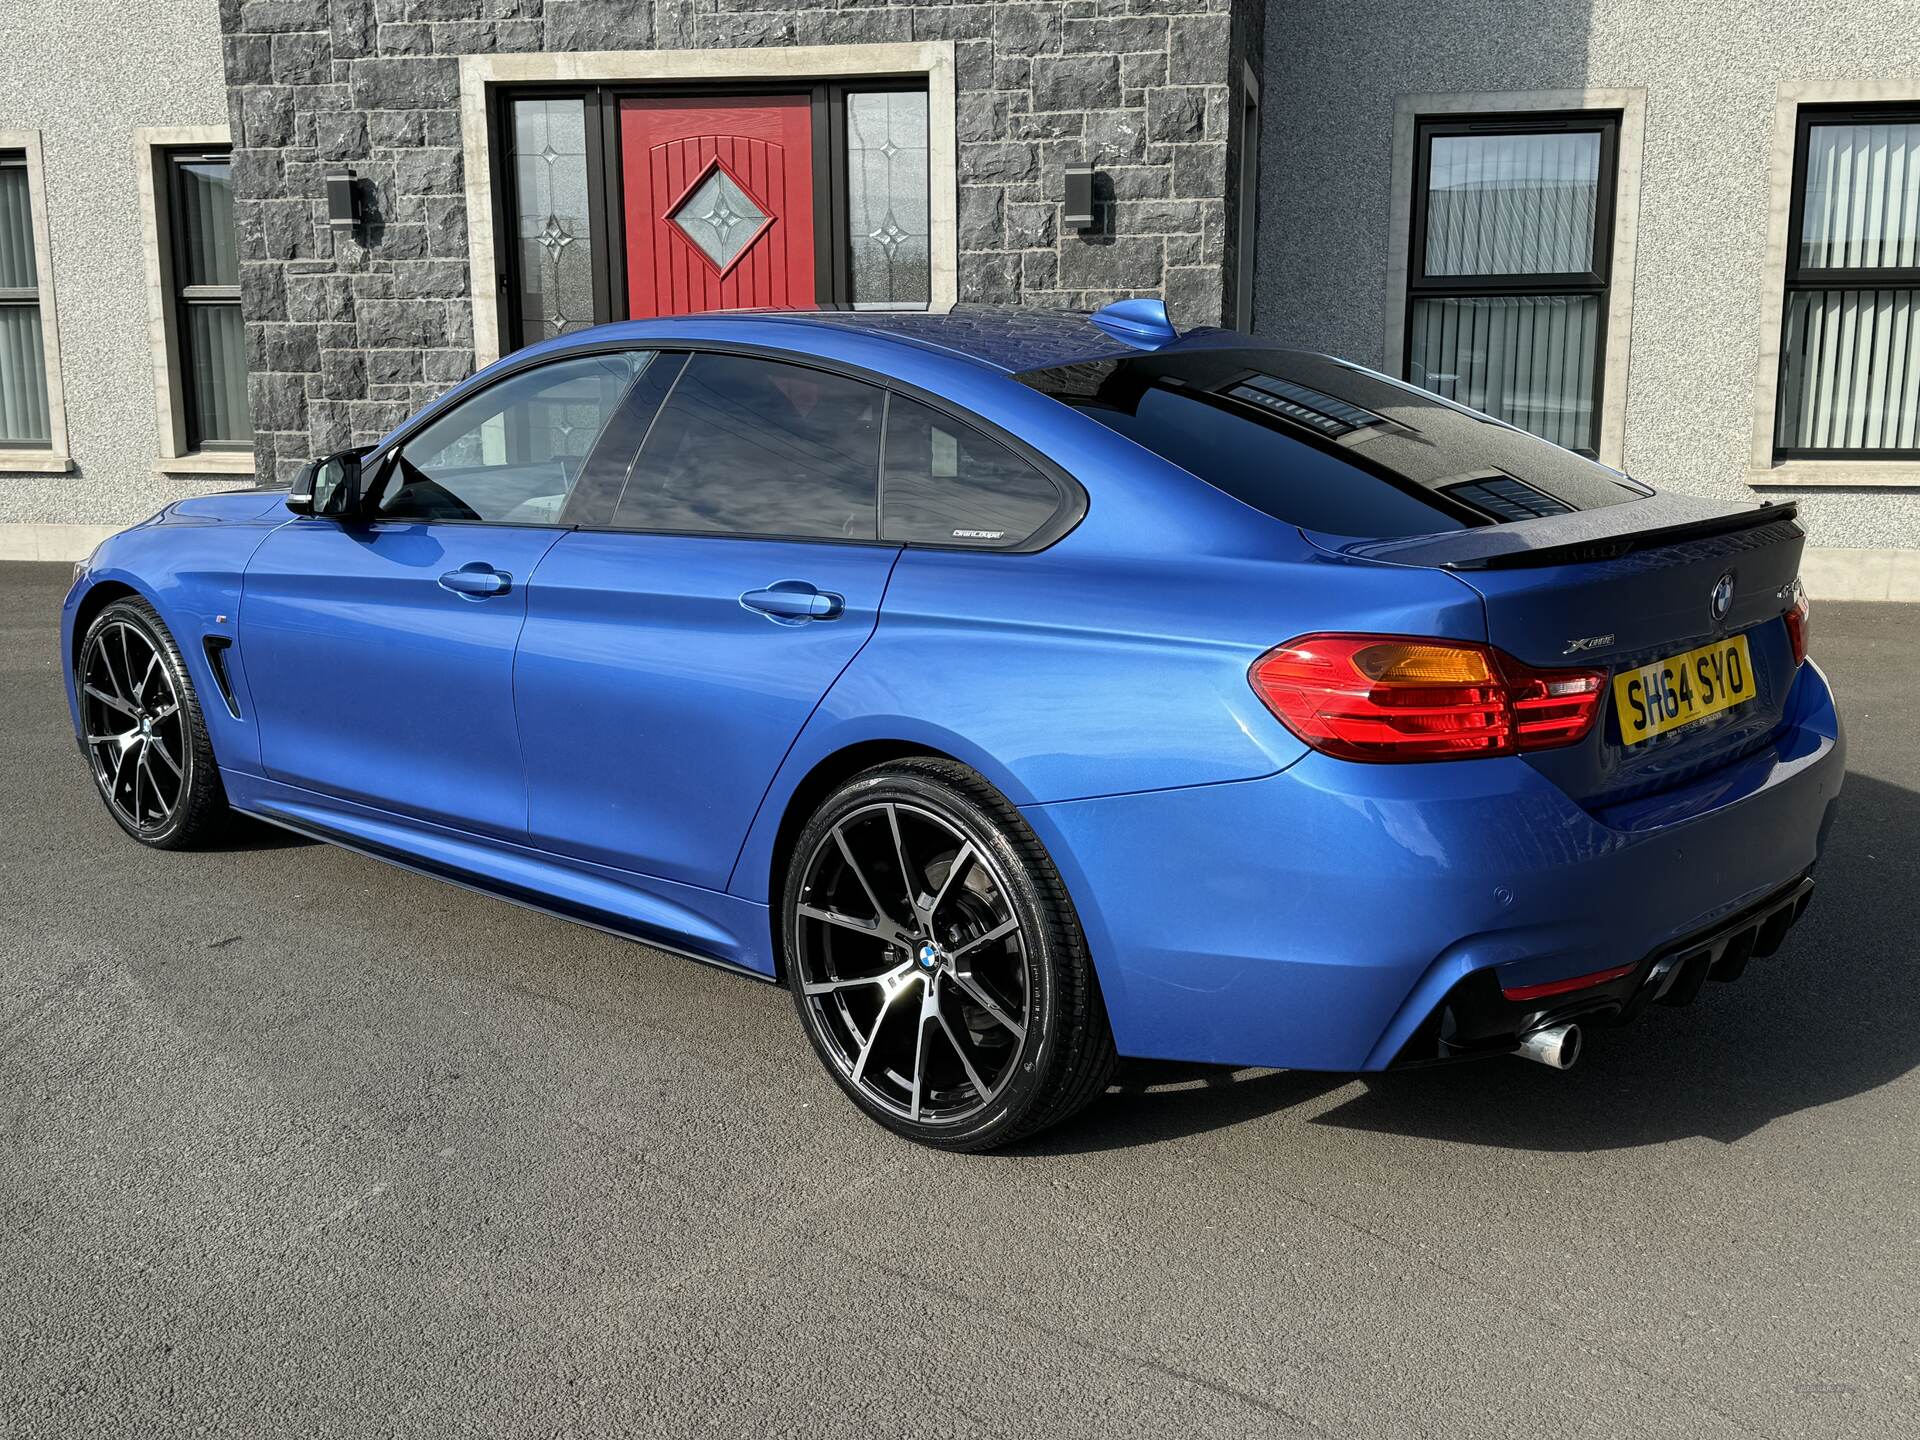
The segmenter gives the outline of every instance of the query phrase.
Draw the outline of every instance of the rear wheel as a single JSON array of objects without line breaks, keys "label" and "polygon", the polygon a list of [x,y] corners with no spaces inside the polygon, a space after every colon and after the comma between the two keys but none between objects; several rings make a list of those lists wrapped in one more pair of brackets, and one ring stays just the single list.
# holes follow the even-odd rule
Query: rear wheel
[{"label": "rear wheel", "polygon": [[857,776],[824,802],[800,835],[789,867],[783,909],[787,977],[807,1034],[828,1070],[860,1108],[895,1132],[940,1148],[977,1151],[1026,1137],[1073,1114],[1103,1089],[1114,1060],[1113,1042],[1082,932],[1056,871],[1024,819],[976,773],[952,762],[928,759],[897,762]]},{"label": "rear wheel", "polygon": [[177,646],[156,613],[143,600],[127,599],[110,604],[91,624],[82,643],[76,674],[83,738],[99,792],[114,820],[137,841],[161,849],[191,848],[222,827],[230,813],[193,687]]}]

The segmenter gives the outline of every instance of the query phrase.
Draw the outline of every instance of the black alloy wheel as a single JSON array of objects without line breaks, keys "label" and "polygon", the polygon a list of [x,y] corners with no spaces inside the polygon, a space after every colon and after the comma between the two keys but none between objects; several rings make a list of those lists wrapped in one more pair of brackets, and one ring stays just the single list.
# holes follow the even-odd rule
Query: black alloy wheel
[{"label": "black alloy wheel", "polygon": [[1020,815],[974,772],[954,763],[929,759],[898,762],[860,775],[828,799],[798,838],[789,872],[784,916],[788,981],[809,1037],[829,1071],[862,1110],[900,1134],[943,1148],[971,1150],[1006,1143],[1066,1118],[1102,1090],[1113,1061],[1112,1040],[1083,937],[1056,871]]},{"label": "black alloy wheel", "polygon": [[75,676],[85,745],[98,790],[114,820],[137,841],[159,848],[183,848],[202,838],[227,815],[226,801],[193,688],[178,650],[163,624],[145,602],[131,599],[110,604],[90,625],[81,648]]}]

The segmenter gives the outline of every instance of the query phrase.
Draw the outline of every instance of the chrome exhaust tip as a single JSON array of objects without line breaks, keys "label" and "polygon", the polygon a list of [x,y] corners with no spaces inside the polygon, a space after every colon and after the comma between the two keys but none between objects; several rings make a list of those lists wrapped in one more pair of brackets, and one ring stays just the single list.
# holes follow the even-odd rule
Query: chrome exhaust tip
[{"label": "chrome exhaust tip", "polygon": [[1517,1056],[1563,1071],[1571,1069],[1579,1058],[1582,1042],[1582,1032],[1577,1024],[1567,1023],[1534,1030],[1524,1035],[1514,1052]]}]

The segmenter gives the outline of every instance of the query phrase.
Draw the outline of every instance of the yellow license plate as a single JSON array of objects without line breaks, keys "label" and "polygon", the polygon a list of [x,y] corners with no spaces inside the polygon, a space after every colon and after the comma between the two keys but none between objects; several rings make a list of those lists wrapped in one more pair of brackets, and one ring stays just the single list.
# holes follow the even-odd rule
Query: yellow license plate
[{"label": "yellow license plate", "polygon": [[1748,702],[1756,695],[1747,638],[1742,634],[1617,674],[1612,683],[1623,742],[1629,746]]}]

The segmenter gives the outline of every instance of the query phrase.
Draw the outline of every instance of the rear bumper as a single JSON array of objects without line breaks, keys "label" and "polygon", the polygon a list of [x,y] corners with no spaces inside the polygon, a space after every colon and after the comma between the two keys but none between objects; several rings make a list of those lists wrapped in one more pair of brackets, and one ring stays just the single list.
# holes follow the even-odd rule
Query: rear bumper
[{"label": "rear bumper", "polygon": [[1626,1024],[1653,1004],[1683,1006],[1692,1003],[1707,980],[1730,982],[1741,978],[1751,960],[1772,955],[1807,908],[1815,889],[1812,876],[1802,876],[1728,919],[1652,953],[1616,979],[1547,998],[1515,1000],[1503,989],[1495,969],[1483,967],[1462,978],[1405,1042],[1391,1064],[1400,1067],[1512,1052],[1522,1036],[1533,1030],[1573,1022],[1588,1026]]},{"label": "rear bumper", "polygon": [[[1145,1057],[1332,1070],[1377,1070],[1404,1059],[1437,1058],[1445,1006],[1465,982],[1512,990],[1631,964],[1635,971],[1604,993],[1566,997],[1566,1002],[1618,999],[1614,1019],[1640,1013],[1627,991],[1664,957],[1692,952],[1812,872],[1844,778],[1844,738],[1824,676],[1810,663],[1797,676],[1780,730],[1765,749],[1633,807],[1589,813],[1520,759],[1395,766],[1351,765],[1314,754],[1266,779],[1028,807],[1025,812],[1059,864],[1086,927],[1121,1053]],[[1493,1017],[1475,1010],[1474,1026],[1455,1025],[1451,1044],[1498,1039]]]}]

